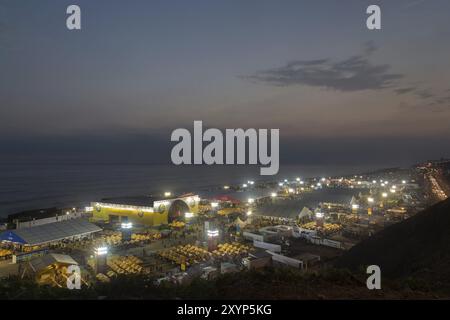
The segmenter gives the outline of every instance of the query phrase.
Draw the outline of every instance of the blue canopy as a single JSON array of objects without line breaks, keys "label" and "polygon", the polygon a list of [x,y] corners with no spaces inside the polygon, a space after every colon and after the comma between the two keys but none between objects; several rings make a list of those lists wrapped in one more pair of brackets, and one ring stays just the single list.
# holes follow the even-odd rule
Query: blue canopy
[{"label": "blue canopy", "polygon": [[0,241],[8,241],[16,243],[25,244],[26,244],[26,241],[19,236],[13,231],[6,231],[0,234]]}]

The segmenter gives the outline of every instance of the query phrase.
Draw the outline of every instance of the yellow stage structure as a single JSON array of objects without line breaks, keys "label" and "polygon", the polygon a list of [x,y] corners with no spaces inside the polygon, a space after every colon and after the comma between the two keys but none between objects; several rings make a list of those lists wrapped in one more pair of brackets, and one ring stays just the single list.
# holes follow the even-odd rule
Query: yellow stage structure
[{"label": "yellow stage structure", "polygon": [[196,195],[190,195],[176,198],[154,201],[152,207],[148,206],[140,206],[132,205],[97,202],[91,203],[92,217],[92,222],[111,222],[111,220],[116,219],[119,221],[127,221],[137,225],[157,226],[166,225],[174,221],[184,221],[186,211],[195,214],[199,213],[198,212],[200,198]]}]

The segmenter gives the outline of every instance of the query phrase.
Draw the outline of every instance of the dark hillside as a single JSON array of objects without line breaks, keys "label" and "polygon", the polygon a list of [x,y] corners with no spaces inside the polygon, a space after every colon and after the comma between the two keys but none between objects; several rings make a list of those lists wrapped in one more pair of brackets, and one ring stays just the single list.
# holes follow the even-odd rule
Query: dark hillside
[{"label": "dark hillside", "polygon": [[373,264],[379,265],[383,276],[394,279],[414,278],[426,281],[434,288],[450,288],[450,198],[430,207],[407,220],[387,228],[352,248],[335,262],[335,266],[353,270]]}]

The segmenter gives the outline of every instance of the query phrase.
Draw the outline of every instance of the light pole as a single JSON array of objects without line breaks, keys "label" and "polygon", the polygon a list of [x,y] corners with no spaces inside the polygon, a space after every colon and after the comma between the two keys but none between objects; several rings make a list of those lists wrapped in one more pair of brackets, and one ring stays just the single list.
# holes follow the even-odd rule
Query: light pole
[{"label": "light pole", "polygon": [[122,241],[129,241],[131,240],[132,230],[132,223],[130,222],[123,222],[121,223]]},{"label": "light pole", "polygon": [[106,246],[102,246],[95,249],[95,270],[96,274],[102,273],[104,274],[106,273],[107,265],[107,259],[108,249]]}]

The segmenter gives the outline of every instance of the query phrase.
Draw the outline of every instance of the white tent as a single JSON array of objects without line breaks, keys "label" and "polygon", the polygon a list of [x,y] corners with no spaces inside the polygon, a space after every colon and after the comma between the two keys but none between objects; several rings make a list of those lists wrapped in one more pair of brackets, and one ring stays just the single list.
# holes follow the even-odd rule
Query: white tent
[{"label": "white tent", "polygon": [[304,217],[309,217],[313,215],[313,213],[309,208],[305,207],[304,207],[299,214],[298,217],[300,219]]}]

